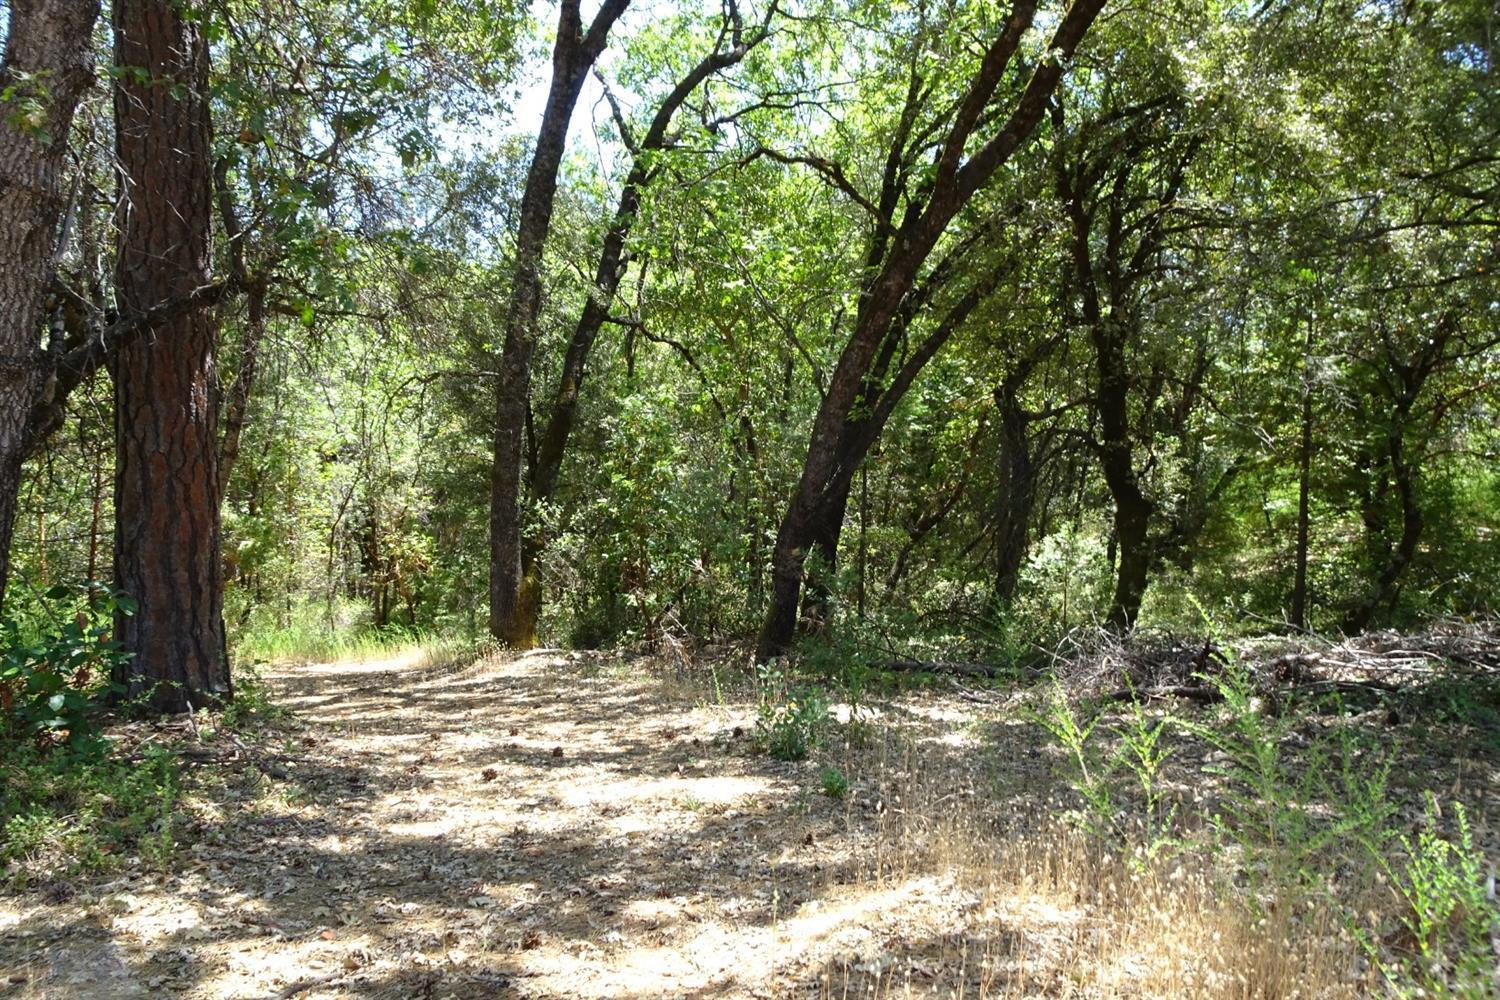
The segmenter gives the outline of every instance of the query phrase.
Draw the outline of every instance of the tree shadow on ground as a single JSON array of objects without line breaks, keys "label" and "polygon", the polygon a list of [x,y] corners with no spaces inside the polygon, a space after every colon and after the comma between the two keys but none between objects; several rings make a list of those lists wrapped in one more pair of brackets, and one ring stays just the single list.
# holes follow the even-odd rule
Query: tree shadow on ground
[{"label": "tree shadow on ground", "polygon": [[[68,950],[113,948],[121,997],[146,984],[150,996],[269,996],[306,982],[298,996],[734,996],[779,991],[867,939],[914,892],[935,892],[917,857],[936,811],[917,801],[920,773],[963,773],[967,796],[981,783],[965,750],[910,725],[863,748],[825,751],[822,761],[781,762],[752,751],[749,711],[664,695],[659,684],[538,657],[488,660],[442,674],[391,667],[301,668],[273,677],[279,699],[303,724],[273,775],[255,771],[210,814],[197,817],[189,845],[170,873],[143,875],[111,896],[76,907],[72,930],[55,937],[27,988],[56,996]],[[817,793],[819,767],[845,766],[854,784],[842,801]],[[57,914],[36,912],[33,927],[57,929]],[[146,900],[116,914],[120,894]]]}]

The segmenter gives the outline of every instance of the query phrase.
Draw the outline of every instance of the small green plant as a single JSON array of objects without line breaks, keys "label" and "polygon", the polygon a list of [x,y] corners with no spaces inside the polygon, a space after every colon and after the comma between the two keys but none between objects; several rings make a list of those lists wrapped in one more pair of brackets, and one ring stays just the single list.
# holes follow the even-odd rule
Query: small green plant
[{"label": "small green plant", "polygon": [[1114,778],[1111,759],[1101,755],[1092,737],[1102,719],[1102,713],[1085,718],[1075,711],[1060,683],[1054,679],[1052,687],[1042,708],[1029,713],[1031,720],[1040,726],[1059,744],[1066,756],[1070,784],[1083,800],[1084,807],[1070,818],[1095,836],[1107,836],[1114,828],[1117,812],[1113,794]]},{"label": "small green plant", "polygon": [[860,721],[871,683],[878,673],[870,667],[867,653],[858,634],[841,631],[810,638],[799,647],[800,665],[811,675],[823,679],[848,708],[848,721],[852,725]]},{"label": "small green plant", "polygon": [[1495,994],[1500,935],[1500,906],[1495,897],[1493,874],[1487,872],[1483,852],[1475,847],[1467,812],[1459,802],[1452,805],[1455,832],[1449,837],[1441,829],[1442,812],[1436,797],[1429,794],[1423,825],[1416,835],[1400,837],[1404,860],[1394,864],[1377,855],[1403,902],[1401,956],[1393,962],[1381,962],[1378,950],[1370,949],[1393,991],[1398,995],[1429,996],[1488,997]]},{"label": "small green plant", "polygon": [[831,766],[824,766],[820,772],[819,779],[822,793],[830,798],[841,799],[845,797],[849,790],[849,781],[846,775],[838,768]]},{"label": "small green plant", "polygon": [[822,743],[829,718],[829,701],[826,692],[816,685],[792,683],[777,666],[764,664],[757,668],[758,714],[755,741],[772,756],[779,759],[792,761],[805,759],[811,750]]},{"label": "small green plant", "polygon": [[239,666],[235,677],[233,697],[225,705],[220,718],[222,726],[231,730],[243,730],[258,722],[275,723],[285,718],[287,712],[272,700],[259,663],[247,663]]},{"label": "small green plant", "polygon": [[1131,697],[1125,718],[1115,730],[1120,740],[1115,758],[1134,778],[1144,811],[1145,834],[1144,849],[1146,860],[1153,858],[1163,850],[1173,845],[1172,830],[1177,811],[1176,803],[1168,801],[1163,780],[1163,771],[1172,751],[1163,738],[1173,718],[1167,715],[1152,717],[1138,698]]},{"label": "small green plant", "polygon": [[176,806],[180,795],[172,754],[158,748],[151,748],[146,754],[143,770],[157,791],[154,809],[145,810],[148,816],[153,812],[149,826],[140,838],[140,850],[143,857],[159,870],[166,872],[177,847],[176,828]]},{"label": "small green plant", "polygon": [[102,700],[116,691],[110,677],[129,656],[111,636],[115,613],[134,614],[135,604],[129,597],[95,584],[55,586],[40,596],[47,621],[39,628],[26,630],[12,618],[0,618],[0,704],[6,741],[31,740],[40,749],[64,745],[74,754],[98,754],[104,747],[95,719]]}]

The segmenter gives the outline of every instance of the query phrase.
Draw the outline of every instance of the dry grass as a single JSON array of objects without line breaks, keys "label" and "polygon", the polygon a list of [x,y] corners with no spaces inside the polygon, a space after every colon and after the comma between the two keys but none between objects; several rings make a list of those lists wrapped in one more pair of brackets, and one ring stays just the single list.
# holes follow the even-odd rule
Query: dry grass
[{"label": "dry grass", "polygon": [[907,880],[928,878],[939,888],[928,896],[909,899],[877,952],[835,957],[818,970],[816,995],[823,997],[1000,997],[1331,998],[1370,995],[1375,981],[1339,910],[1326,898],[1293,890],[1255,896],[1229,879],[1219,856],[1147,856],[1143,848],[1106,852],[1095,839],[1056,818],[1067,806],[1043,788],[1024,789],[1003,806],[984,793],[990,785],[982,769],[973,769],[970,783],[954,788],[953,761],[936,759],[919,742],[872,756],[859,784],[888,789],[899,802],[870,845],[875,861],[861,882],[870,893]]},{"label": "dry grass", "polygon": [[[658,665],[561,654],[471,657],[409,653],[403,658],[274,668],[267,682],[300,722],[281,778],[251,770],[190,802],[196,840],[165,873],[137,865],[109,884],[78,886],[65,902],[37,894],[0,901],[0,978],[23,997],[214,997],[395,998],[424,997],[1347,997],[1372,990],[1371,973],[1323,892],[1248,895],[1213,856],[1113,854],[1055,819],[1071,805],[1035,728],[1018,721],[1013,707],[932,694],[886,701],[804,763],[773,761],[750,746],[755,716],[740,675],[669,661]],[[849,777],[843,799],[820,794],[819,771],[833,766]]]}]

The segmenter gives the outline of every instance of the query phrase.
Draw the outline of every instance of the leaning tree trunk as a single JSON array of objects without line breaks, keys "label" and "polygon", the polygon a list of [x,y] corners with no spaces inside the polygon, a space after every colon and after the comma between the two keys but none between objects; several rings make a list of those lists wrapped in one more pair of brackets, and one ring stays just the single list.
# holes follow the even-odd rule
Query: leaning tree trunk
[{"label": "leaning tree trunk", "polygon": [[[124,346],[109,366],[115,382],[117,468],[115,562],[116,584],[137,601],[137,613],[117,619],[117,636],[133,657],[120,676],[132,695],[148,693],[152,707],[166,712],[201,706],[231,694],[222,610],[219,500],[221,496],[216,361],[217,321],[212,308],[184,309]],[[118,0],[114,12],[117,64],[128,69],[117,78],[115,98],[120,183],[120,246],[116,281],[122,312],[139,312],[186,295],[210,282],[212,177],[208,91],[208,48],[201,21],[188,18],[173,0]]]},{"label": "leaning tree trunk", "polygon": [[43,388],[41,344],[47,296],[52,277],[58,225],[63,213],[60,178],[75,107],[93,76],[92,30],[99,10],[98,0],[34,0],[11,5],[5,51],[0,66],[0,90],[8,94],[0,109],[0,605],[3,601],[10,568],[10,549],[32,409]]},{"label": "leaning tree trunk", "polygon": [[493,635],[515,649],[535,646],[540,590],[534,555],[528,558],[522,535],[522,498],[532,359],[541,300],[542,252],[550,226],[561,160],[564,154],[569,123],[585,77],[603,50],[608,32],[627,6],[629,0],[606,0],[585,34],[582,27],[578,0],[563,0],[552,60],[552,80],[522,199],[510,301],[505,322],[505,337],[496,388],[490,518],[490,628]]},{"label": "leaning tree trunk", "polygon": [[[930,177],[919,192],[910,192],[900,223],[895,223],[910,116],[897,128],[879,200],[862,199],[879,213],[859,309],[813,423],[802,471],[781,523],[773,553],[770,603],[757,645],[757,660],[763,662],[786,653],[794,636],[805,564],[809,550],[835,551],[854,471],[918,373],[992,287],[976,287],[948,312],[936,330],[909,353],[888,386],[880,384],[915,311],[921,311],[931,290],[949,277],[942,262],[923,275],[932,253],[955,217],[1032,135],[1073,53],[1106,0],[1076,0],[1057,24],[1045,55],[1035,63],[1030,78],[1007,115],[992,101],[1034,19],[1035,3],[1017,0],[997,36],[992,40],[951,121]],[[825,173],[832,170],[840,187],[852,187],[840,169],[816,158],[800,158]],[[975,133],[999,124],[986,141],[975,142]],[[874,415],[858,414],[866,406]]]}]

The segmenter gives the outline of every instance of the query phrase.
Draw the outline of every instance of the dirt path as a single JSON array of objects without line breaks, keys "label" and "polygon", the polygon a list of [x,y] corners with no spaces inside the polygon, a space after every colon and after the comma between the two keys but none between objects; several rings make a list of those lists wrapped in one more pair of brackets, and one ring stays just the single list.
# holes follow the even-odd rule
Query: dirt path
[{"label": "dirt path", "polygon": [[[897,920],[904,935],[930,933],[939,950],[975,900],[921,871],[901,800],[904,742],[881,739],[844,800],[817,793],[820,762],[782,763],[751,751],[749,708],[719,706],[614,666],[544,654],[485,661],[438,674],[397,661],[284,668],[269,678],[278,699],[300,720],[277,762],[199,808],[199,831],[168,874],[141,871],[65,901],[31,899],[0,922],[12,995],[54,997],[718,997],[840,992],[819,979],[832,962],[878,969]],[[926,742],[961,753],[963,733],[939,718]]]}]

